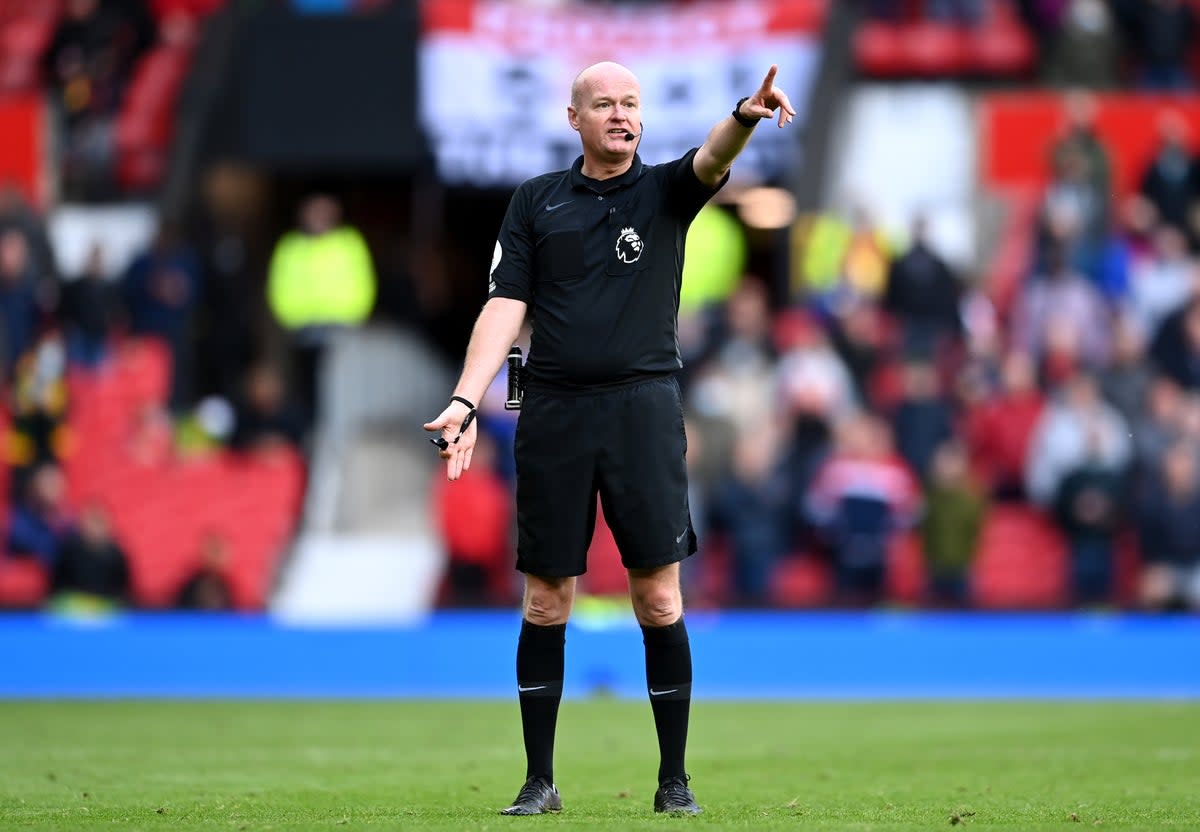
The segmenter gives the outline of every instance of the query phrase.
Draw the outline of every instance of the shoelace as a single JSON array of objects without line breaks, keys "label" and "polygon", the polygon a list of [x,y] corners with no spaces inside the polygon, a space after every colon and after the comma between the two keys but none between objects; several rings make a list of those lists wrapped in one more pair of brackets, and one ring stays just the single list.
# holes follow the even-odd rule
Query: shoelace
[{"label": "shoelace", "polygon": [[683,803],[689,803],[692,799],[687,786],[690,776],[669,778],[660,785],[665,798],[671,801],[677,801]]},{"label": "shoelace", "polygon": [[526,782],[520,791],[514,803],[514,805],[528,801],[535,802],[541,799],[544,789],[546,788],[540,778],[534,777],[530,777]]}]

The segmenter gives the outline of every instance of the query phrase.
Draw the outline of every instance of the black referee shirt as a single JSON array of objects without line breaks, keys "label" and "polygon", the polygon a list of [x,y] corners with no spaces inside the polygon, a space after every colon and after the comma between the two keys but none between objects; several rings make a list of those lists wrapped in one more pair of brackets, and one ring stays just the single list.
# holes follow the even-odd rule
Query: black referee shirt
[{"label": "black referee shirt", "polygon": [[514,193],[501,228],[493,259],[489,296],[524,300],[532,311],[532,338],[526,372],[531,386],[547,388],[602,387],[673,372],[681,367],[677,335],[677,317],[687,229],[698,211],[725,182],[728,176],[712,190],[697,179],[692,166],[695,148],[676,161],[647,167],[636,154],[628,171],[617,177],[599,181],[582,175],[582,156],[568,170],[545,174],[526,181]]}]

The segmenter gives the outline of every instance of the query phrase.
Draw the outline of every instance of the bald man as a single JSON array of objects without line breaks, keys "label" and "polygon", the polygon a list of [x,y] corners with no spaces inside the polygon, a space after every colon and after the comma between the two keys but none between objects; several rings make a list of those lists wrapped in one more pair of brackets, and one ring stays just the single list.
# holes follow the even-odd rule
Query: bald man
[{"label": "bald man", "polygon": [[688,507],[682,405],[675,373],[682,367],[677,338],[677,318],[686,234],[693,217],[727,180],[731,166],[759,122],[778,111],[781,128],[796,115],[786,95],[774,86],[777,67],[772,65],[757,92],[738,101],[731,113],[713,127],[703,145],[666,164],[645,166],[636,152],[643,129],[640,86],[632,71],[608,61],[584,69],[574,81],[565,115],[581,139],[582,154],[570,169],[534,177],[517,188],[505,216],[493,256],[488,298],[474,327],[463,370],[448,407],[424,429],[440,432],[448,479],[456,480],[469,468],[476,436],[475,407],[501,366],[529,311],[532,336],[516,438],[518,541],[517,569],[524,574],[523,622],[517,646],[516,673],[527,763],[526,781],[505,815],[535,815],[563,808],[553,775],[553,746],[564,675],[565,629],[594,528],[598,495],[626,568],[634,613],[643,631],[647,686],[661,752],[654,811],[699,814],[684,765],[693,669],[680,589],[679,563],[697,550]]}]

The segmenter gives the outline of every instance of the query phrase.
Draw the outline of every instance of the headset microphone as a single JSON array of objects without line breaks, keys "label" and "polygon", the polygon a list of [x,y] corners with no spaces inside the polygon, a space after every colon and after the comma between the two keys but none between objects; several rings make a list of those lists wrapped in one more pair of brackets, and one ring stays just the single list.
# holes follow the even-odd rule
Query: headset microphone
[{"label": "headset microphone", "polygon": [[640,132],[636,134],[626,131],[624,138],[626,142],[631,142],[640,137],[643,134]]}]

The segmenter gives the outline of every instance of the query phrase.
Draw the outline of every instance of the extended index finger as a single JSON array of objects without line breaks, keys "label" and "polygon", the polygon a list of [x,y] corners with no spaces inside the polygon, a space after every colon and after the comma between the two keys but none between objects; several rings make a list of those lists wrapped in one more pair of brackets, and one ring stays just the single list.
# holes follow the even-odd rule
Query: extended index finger
[{"label": "extended index finger", "polygon": [[766,75],[762,84],[762,89],[766,90],[772,87],[774,78],[777,72],[778,67],[774,64],[772,64]]}]

